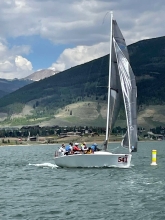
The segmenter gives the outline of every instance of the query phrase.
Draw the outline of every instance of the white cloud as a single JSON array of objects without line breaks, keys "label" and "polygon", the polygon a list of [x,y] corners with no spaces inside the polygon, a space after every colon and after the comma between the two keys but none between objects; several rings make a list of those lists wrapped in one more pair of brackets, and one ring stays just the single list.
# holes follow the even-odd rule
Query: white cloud
[{"label": "white cloud", "polygon": [[[165,14],[164,16],[165,5],[163,0],[147,0],[139,2],[139,0],[111,0],[113,1],[105,0],[63,0],[8,0],[9,1],[3,0],[0,3],[0,21],[3,25],[1,28],[1,36],[10,36],[15,37],[19,36],[40,35],[51,40],[55,43],[73,43],[77,45],[83,44],[87,45],[91,45],[91,43],[96,43],[108,41],[109,25],[109,16],[105,20],[105,24],[102,24],[105,13],[109,10],[114,10],[114,16],[119,22],[122,29],[128,37],[128,43],[137,41],[142,36],[156,37],[161,35],[164,31],[162,27],[162,21],[164,20]],[[156,30],[153,29],[157,26]]]},{"label": "white cloud", "polygon": [[0,70],[5,72],[8,71],[12,71],[13,65],[10,61],[3,61],[5,62],[1,62],[0,65]]},{"label": "white cloud", "polygon": [[6,79],[21,78],[26,77],[26,76],[31,74],[32,72],[32,65],[30,61],[20,55],[16,55],[19,54],[28,54],[30,50],[30,47],[26,45],[19,46],[15,46],[11,48],[8,47],[8,45],[1,42],[0,43],[0,78],[8,78]]},{"label": "white cloud", "polygon": [[31,73],[32,69],[32,65],[29,60],[25,60],[24,55],[27,55],[30,51],[29,46],[13,46],[10,48],[6,42],[8,38],[12,37],[40,35],[40,36],[50,40],[56,45],[62,44],[67,45],[72,45],[72,49],[66,48],[56,61],[52,64],[52,68],[59,70],[63,70],[72,66],[86,62],[108,53],[109,31],[110,27],[109,15],[104,19],[106,12],[110,10],[114,10],[114,17],[117,21],[128,44],[147,38],[151,38],[155,37],[164,36],[165,32],[163,26],[163,22],[165,18],[165,7],[164,0],[146,0],[144,1],[134,0],[84,0],[17,0],[0,0],[0,21],[1,25],[0,38],[0,77],[10,78],[14,75],[14,77],[23,77]]},{"label": "white cloud", "polygon": [[21,57],[23,56],[17,56],[15,59],[15,63],[18,69],[23,70],[32,70],[32,66],[31,62],[27,60],[28,59]]},{"label": "white cloud", "polygon": [[57,70],[58,71],[62,71],[71,67],[74,66],[85,63],[92,60],[100,57],[106,55],[109,51],[109,47],[108,43],[101,43],[91,46],[78,46],[74,48],[66,49],[64,51],[56,62],[52,64],[51,69]]}]

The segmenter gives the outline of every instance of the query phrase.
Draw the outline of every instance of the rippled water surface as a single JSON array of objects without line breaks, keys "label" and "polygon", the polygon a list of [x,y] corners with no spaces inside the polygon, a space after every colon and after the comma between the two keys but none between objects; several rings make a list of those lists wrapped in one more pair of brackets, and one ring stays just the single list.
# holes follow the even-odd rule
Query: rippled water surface
[{"label": "rippled water surface", "polygon": [[[112,219],[117,220],[152,220],[165,219],[165,141],[161,142],[143,142],[139,143],[138,152],[133,154],[132,165],[130,169],[108,168],[102,169],[96,168],[80,169],[67,169],[57,168],[53,160],[54,152],[58,146],[49,145],[37,146],[1,147],[0,152],[0,220],[22,220],[26,219],[33,220],[63,219],[82,220],[98,219],[99,220],[108,220]],[[151,166],[151,149],[155,149],[158,151],[157,156],[157,166]],[[116,148],[118,144],[112,144],[112,148]]]}]

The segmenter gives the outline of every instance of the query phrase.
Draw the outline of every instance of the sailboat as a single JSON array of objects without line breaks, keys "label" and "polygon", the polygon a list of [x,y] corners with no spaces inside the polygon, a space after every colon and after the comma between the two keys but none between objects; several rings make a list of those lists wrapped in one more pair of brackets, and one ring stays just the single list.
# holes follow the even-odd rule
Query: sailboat
[{"label": "sailboat", "polygon": [[[60,167],[110,167],[129,168],[131,164],[132,152],[137,150],[137,116],[136,107],[137,91],[135,77],[129,62],[129,57],[127,47],[123,36],[117,24],[116,20],[113,20],[113,12],[111,12],[110,44],[109,67],[108,95],[107,111],[106,134],[104,145],[103,149],[90,154],[82,154],[60,155],[56,155],[55,160],[56,165]],[[121,143],[121,147],[126,147],[129,153],[123,154],[113,153],[108,150],[108,141],[111,130],[113,128],[123,101],[125,109],[127,125],[127,131]]]}]

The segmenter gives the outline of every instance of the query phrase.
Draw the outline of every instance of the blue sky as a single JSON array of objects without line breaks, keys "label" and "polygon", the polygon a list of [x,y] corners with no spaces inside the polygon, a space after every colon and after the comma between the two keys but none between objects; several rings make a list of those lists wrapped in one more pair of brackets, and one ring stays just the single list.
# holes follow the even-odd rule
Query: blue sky
[{"label": "blue sky", "polygon": [[105,16],[106,12],[113,10],[114,14],[114,19],[116,19],[121,30],[126,40],[127,44],[130,44],[145,39],[163,36],[165,35],[165,31],[162,24],[165,18],[165,4],[164,0],[116,0],[30,0],[0,0],[0,22],[1,26],[0,35],[0,78],[12,79],[15,78],[23,78],[38,70],[48,68],[57,71],[62,71],[69,68],[89,61],[105,55],[109,53],[109,41],[110,19],[109,15]]},{"label": "blue sky", "polygon": [[33,63],[33,70],[36,71],[40,69],[45,69],[49,68],[54,61],[58,59],[59,55],[66,49],[64,48],[72,48],[72,45],[62,44],[55,45],[53,42],[47,39],[45,39],[38,35],[33,35],[35,36],[21,36],[14,38],[9,38],[7,39],[10,48],[14,45],[18,45],[16,46],[23,45],[30,45],[30,46],[31,49],[29,53],[24,55],[24,57]]}]

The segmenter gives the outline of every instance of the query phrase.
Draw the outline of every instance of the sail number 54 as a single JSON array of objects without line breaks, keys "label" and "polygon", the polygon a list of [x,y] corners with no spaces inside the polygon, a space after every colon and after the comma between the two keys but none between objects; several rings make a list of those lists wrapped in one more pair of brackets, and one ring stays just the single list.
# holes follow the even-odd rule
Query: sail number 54
[{"label": "sail number 54", "polygon": [[123,156],[125,157],[118,157],[118,162],[128,163],[127,162],[127,156]]}]

